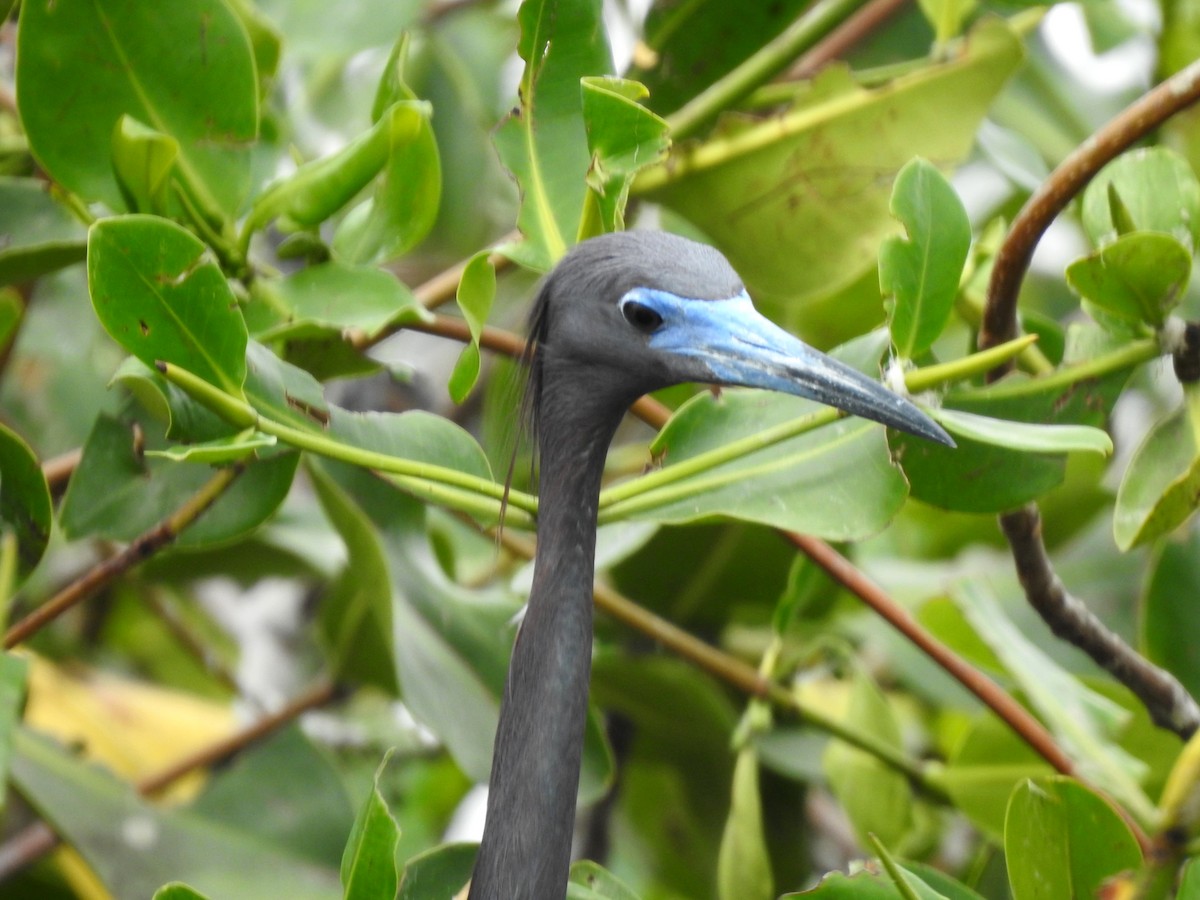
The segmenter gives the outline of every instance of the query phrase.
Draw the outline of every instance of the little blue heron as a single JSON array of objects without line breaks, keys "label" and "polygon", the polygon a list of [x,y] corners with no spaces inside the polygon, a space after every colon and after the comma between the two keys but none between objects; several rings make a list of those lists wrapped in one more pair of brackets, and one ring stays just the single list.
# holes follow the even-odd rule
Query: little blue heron
[{"label": "little blue heron", "polygon": [[677,383],[696,382],[766,388],[807,397],[950,446],[949,436],[907,399],[813,349],[757,314],[732,266],[713,248],[661,232],[635,231],[600,236],[573,247],[543,283],[531,315],[527,401],[540,458],[538,536],[533,583],[526,612],[514,646],[495,739],[485,827],[469,894],[470,900],[561,900],[566,892],[587,705],[592,641],[592,601],[598,496],[606,450],[626,409],[642,394]]}]

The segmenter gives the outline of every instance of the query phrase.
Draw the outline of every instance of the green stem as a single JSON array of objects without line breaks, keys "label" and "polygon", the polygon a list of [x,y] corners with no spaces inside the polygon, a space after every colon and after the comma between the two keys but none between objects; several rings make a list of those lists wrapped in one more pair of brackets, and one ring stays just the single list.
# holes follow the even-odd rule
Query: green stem
[{"label": "green stem", "polygon": [[[1163,353],[1156,339],[1149,338],[1132,342],[1118,349],[1085,362],[1060,368],[1052,374],[1036,379],[1036,383],[1043,389],[1065,388],[1088,379],[1097,378],[1147,362]],[[965,391],[964,395],[999,398],[1028,391],[1030,382],[1026,381],[1002,382],[987,387]]]},{"label": "green stem", "polygon": [[[631,515],[725,487],[731,483],[753,479],[798,464],[815,455],[828,452],[843,443],[857,437],[863,428],[874,427],[873,423],[862,421],[860,428],[850,430],[832,441],[822,443],[803,452],[769,460],[758,465],[712,472],[706,476],[696,477],[683,484],[668,484],[649,491],[642,491],[618,503],[611,501],[607,509],[601,508],[598,522],[602,524],[627,518]],[[798,422],[805,427],[801,430],[806,431],[835,420],[845,414],[837,410],[827,408],[762,433],[767,435],[777,430],[794,428]],[[713,454],[725,455],[723,451],[760,435],[718,448]],[[661,472],[670,472],[679,467],[672,467]],[[647,479],[639,479],[635,485]]]},{"label": "green stem", "polygon": [[833,408],[824,408],[753,434],[633,480],[620,483],[601,492],[599,506],[601,511],[647,492],[656,490],[685,478],[702,473],[752,453],[834,421],[843,414]]},{"label": "green stem", "polygon": [[[505,493],[503,485],[460,471],[355,447],[319,434],[281,423],[263,416],[249,404],[230,395],[178,366],[159,361],[156,367],[167,379],[228,422],[240,428],[252,427],[277,438],[291,446],[329,458],[401,477],[405,489],[469,512],[484,510],[483,515],[495,517]],[[537,498],[514,489],[508,493],[508,505],[533,516],[537,509]],[[480,503],[479,497],[490,498],[491,503]]]},{"label": "green stem", "polygon": [[918,393],[936,388],[951,382],[960,381],[985,374],[993,368],[1019,355],[1027,348],[1037,341],[1037,335],[1022,336],[984,351],[974,353],[961,359],[920,368],[905,373],[905,385],[910,392]]},{"label": "green stem", "polygon": [[814,45],[862,4],[864,0],[819,0],[809,10],[775,38],[733,70],[714,83],[667,118],[673,139],[681,140],[694,134],[721,112],[729,108],[789,65],[796,56]]}]

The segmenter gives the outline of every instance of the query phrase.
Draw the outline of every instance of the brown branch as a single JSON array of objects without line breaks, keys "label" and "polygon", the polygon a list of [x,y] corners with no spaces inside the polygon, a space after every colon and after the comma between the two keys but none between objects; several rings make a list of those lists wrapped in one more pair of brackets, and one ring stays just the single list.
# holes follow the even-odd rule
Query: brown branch
[{"label": "brown branch", "polygon": [[805,54],[785,73],[782,80],[796,80],[810,78],[819,70],[833,61],[841,58],[856,45],[873,33],[901,10],[908,0],[873,0],[856,11]]},{"label": "brown branch", "polygon": [[[1151,132],[1171,116],[1200,99],[1200,59],[1140,97],[1071,153],[1034,193],[1018,215],[995,260],[979,335],[980,349],[998,345],[1017,334],[1017,295],[1039,240],[1054,219],[1105,164]],[[1035,504],[1000,516],[1026,597],[1054,634],[1085,651],[1140,699],[1155,722],[1187,739],[1200,725],[1200,707],[1175,678],[1149,662],[1104,626],[1084,604],[1066,592],[1053,569],[1042,540],[1040,515]],[[987,380],[996,381],[1011,369],[1011,362],[990,372]]]},{"label": "brown branch", "polygon": [[1150,663],[1105,626],[1080,600],[1067,592],[1054,570],[1041,537],[1041,519],[1037,505],[1031,505],[1000,517],[1000,524],[1011,547],[1016,569],[1028,601],[1043,619],[1055,635],[1079,648],[1126,686],[1142,701],[1154,722],[1186,739],[1200,726],[1200,709],[1195,700],[1173,676]]},{"label": "brown branch", "polygon": [[[332,684],[323,682],[311,688],[277,711],[269,714],[239,731],[191,754],[159,772],[142,779],[135,786],[140,795],[149,796],[158,793],[182,777],[198,769],[211,767],[224,761],[293,721],[305,712],[328,703],[337,697],[337,690]],[[0,882],[4,881],[55,848],[60,842],[59,837],[45,821],[39,821],[22,830],[0,846]]]},{"label": "brown branch", "polygon": [[[1105,164],[1143,138],[1173,115],[1200,99],[1200,60],[1197,60],[1151,90],[1125,109],[1071,153],[1037,189],[1019,213],[995,259],[979,336],[979,349],[986,349],[1012,339],[1017,333],[1017,304],[1018,292],[1038,241],[1055,218]],[[1011,370],[1012,362],[993,370],[989,378],[995,380]]]},{"label": "brown branch", "polygon": [[166,519],[137,537],[121,552],[95,565],[49,600],[10,628],[4,638],[4,649],[9,649],[26,640],[43,627],[173,541],[179,533],[207,510],[242,471],[245,466],[235,465],[221,469],[177,510]]},{"label": "brown branch", "polygon": [[77,448],[42,462],[42,470],[51,494],[56,496],[64,491],[71,476],[82,458],[82,448]]},{"label": "brown branch", "polygon": [[840,584],[858,597],[893,627],[978,698],[1054,768],[1062,774],[1073,775],[1075,771],[1074,763],[1057,744],[1053,737],[1037,719],[1000,687],[927,631],[902,607],[847,559],[827,543],[814,537],[788,532],[783,535]]},{"label": "brown branch", "polygon": [[183,758],[162,770],[138,781],[136,787],[141,796],[150,796],[160,792],[179,779],[193,771],[204,768],[210,768],[226,761],[236,754],[273,733],[305,712],[328,703],[339,695],[336,686],[329,682],[321,682],[306,691],[275,712],[269,713],[250,725],[228,737],[217,741]]}]

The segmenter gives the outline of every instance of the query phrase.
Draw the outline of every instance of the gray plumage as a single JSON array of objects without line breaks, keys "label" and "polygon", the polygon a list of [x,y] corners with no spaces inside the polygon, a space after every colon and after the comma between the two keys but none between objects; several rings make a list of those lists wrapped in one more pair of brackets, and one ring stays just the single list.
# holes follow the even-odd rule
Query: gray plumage
[{"label": "gray plumage", "polygon": [[948,444],[950,438],[907,401],[802,344],[753,313],[739,277],[719,251],[661,232],[625,232],[594,238],[573,248],[543,283],[531,315],[527,400],[540,459],[538,541],[532,590],[514,648],[495,741],[485,829],[470,889],[470,900],[560,900],[566,892],[587,702],[592,640],[592,592],[598,495],[607,447],[626,409],[638,396],[668,385],[691,381],[757,385],[814,397]]}]

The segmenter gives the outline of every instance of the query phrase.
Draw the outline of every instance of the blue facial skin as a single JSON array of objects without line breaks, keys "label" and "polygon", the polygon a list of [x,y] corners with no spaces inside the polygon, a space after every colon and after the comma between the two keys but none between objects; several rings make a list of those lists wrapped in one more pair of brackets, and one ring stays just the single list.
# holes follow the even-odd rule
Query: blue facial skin
[{"label": "blue facial skin", "polygon": [[714,382],[774,390],[808,398],[948,446],[955,443],[943,429],[906,398],[848,366],[812,348],[757,313],[746,291],[724,300],[696,300],[648,288],[635,288],[624,295],[618,305],[635,302],[655,311],[663,321],[649,336],[650,348],[682,357],[699,358],[712,374]]}]

